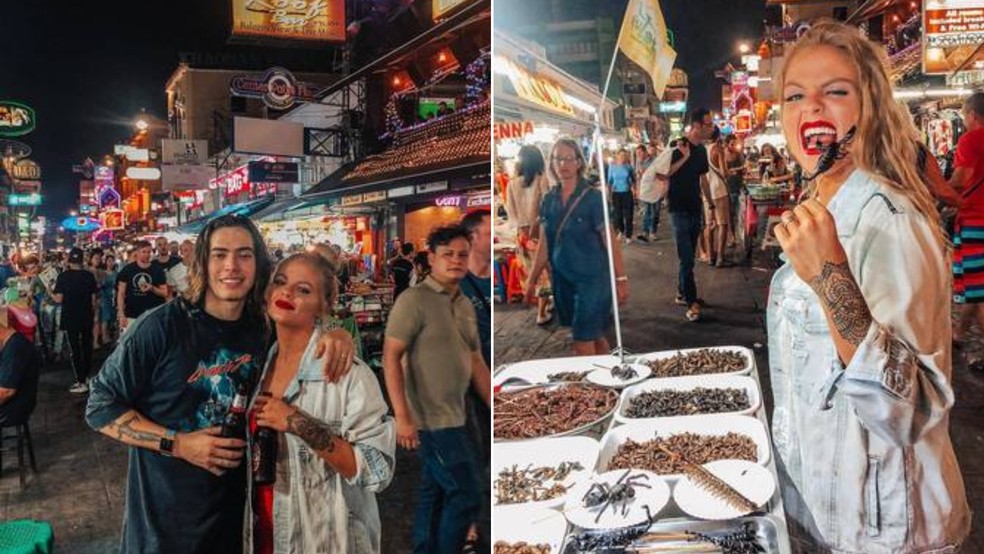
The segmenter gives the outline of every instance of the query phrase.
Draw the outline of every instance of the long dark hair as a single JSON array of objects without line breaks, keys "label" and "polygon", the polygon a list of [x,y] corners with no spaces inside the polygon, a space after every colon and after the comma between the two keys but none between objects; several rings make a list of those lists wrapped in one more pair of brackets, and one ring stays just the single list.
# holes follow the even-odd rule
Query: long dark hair
[{"label": "long dark hair", "polygon": [[188,289],[184,294],[185,300],[203,310],[205,297],[208,287],[208,263],[211,247],[211,238],[216,230],[224,228],[240,228],[246,230],[252,238],[256,268],[254,284],[247,297],[244,312],[249,321],[262,325],[266,320],[264,305],[265,292],[271,276],[272,262],[263,238],[256,226],[248,218],[237,215],[225,215],[210,221],[200,233],[196,242],[195,251],[188,268]]},{"label": "long dark hair", "polygon": [[526,188],[530,187],[537,177],[543,174],[546,168],[544,158],[539,148],[532,145],[523,145],[517,155],[516,173],[524,178],[522,186]]}]

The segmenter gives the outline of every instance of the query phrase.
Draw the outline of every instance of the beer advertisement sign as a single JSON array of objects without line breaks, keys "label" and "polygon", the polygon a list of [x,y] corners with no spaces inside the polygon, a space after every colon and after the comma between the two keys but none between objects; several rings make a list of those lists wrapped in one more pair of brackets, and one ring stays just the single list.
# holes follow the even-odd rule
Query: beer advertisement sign
[{"label": "beer advertisement sign", "polygon": [[238,38],[277,39],[328,42],[345,42],[345,0],[232,0],[233,23],[232,36]]}]

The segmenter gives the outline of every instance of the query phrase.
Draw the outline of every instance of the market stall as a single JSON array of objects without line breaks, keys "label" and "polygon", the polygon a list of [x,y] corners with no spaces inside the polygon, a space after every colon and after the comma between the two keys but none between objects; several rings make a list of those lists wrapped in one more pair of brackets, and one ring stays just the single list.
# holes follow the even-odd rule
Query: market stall
[{"label": "market stall", "polygon": [[688,350],[656,352],[628,358],[623,366],[614,355],[529,361],[506,366],[494,375],[495,401],[493,488],[495,553],[573,554],[591,552],[660,552],[787,553],[791,551],[758,373],[752,352],[742,347],[717,347]]}]

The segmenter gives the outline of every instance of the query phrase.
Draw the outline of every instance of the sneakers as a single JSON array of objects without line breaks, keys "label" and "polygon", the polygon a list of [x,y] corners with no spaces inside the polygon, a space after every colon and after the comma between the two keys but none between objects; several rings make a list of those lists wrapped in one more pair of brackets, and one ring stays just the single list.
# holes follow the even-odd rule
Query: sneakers
[{"label": "sneakers", "polygon": [[84,394],[89,392],[89,388],[87,384],[78,382],[77,382],[69,388],[69,392],[75,394]]},{"label": "sneakers", "polygon": [[647,235],[643,234],[641,234],[636,237],[639,241],[647,243],[651,242]]},{"label": "sneakers", "polygon": [[691,322],[695,322],[700,320],[700,306],[696,301],[688,308],[685,314],[686,319]]}]

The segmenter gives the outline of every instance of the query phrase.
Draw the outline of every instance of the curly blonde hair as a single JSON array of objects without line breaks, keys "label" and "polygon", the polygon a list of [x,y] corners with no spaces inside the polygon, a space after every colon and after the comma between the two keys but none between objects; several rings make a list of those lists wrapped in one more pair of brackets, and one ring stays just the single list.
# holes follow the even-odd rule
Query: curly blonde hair
[{"label": "curly blonde hair", "polygon": [[[919,170],[918,153],[919,135],[905,106],[894,99],[892,87],[887,71],[888,63],[887,54],[883,47],[863,37],[857,28],[830,20],[821,20],[802,36],[787,53],[785,63],[779,78],[777,90],[781,95],[784,85],[787,71],[797,55],[811,48],[823,46],[833,47],[843,54],[858,70],[860,109],[855,138],[850,147],[853,162],[855,166],[871,174],[877,179],[906,196],[920,213],[927,217],[936,228],[940,228],[940,218],[933,198]],[[787,142],[799,139],[787,136]],[[945,241],[941,231],[940,238]]]}]

